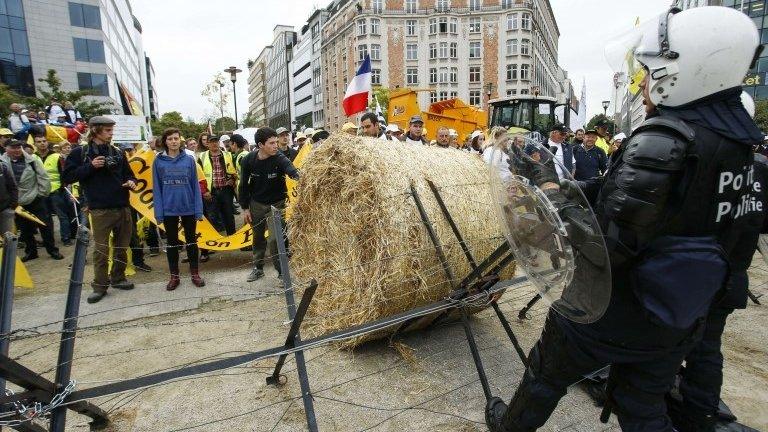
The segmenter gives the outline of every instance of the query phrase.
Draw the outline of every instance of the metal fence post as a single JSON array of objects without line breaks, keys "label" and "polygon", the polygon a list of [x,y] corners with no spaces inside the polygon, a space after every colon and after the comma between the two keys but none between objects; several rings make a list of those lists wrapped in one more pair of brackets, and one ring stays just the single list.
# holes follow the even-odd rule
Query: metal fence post
[{"label": "metal fence post", "polygon": [[[0,354],[7,356],[9,352],[13,299],[14,295],[13,291],[14,287],[16,258],[18,241],[18,237],[12,233],[8,232],[3,234],[3,253],[0,271]],[[6,387],[6,380],[0,377],[0,391],[4,396]]]}]

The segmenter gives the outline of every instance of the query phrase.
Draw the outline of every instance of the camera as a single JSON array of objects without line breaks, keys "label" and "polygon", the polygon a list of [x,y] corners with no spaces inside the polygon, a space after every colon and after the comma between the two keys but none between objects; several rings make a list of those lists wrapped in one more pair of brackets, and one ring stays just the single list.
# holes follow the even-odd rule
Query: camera
[{"label": "camera", "polygon": [[119,158],[120,157],[111,155],[105,157],[105,166],[109,169],[114,169],[118,167],[119,163]]}]

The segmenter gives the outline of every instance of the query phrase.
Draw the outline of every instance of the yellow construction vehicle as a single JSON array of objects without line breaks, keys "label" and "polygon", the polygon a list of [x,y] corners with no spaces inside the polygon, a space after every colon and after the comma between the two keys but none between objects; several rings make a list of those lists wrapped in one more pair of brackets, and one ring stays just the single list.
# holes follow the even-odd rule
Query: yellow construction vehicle
[{"label": "yellow construction vehicle", "polygon": [[417,100],[418,92],[427,91],[432,91],[432,89],[420,89],[400,88],[390,90],[388,115],[387,124],[396,124],[403,130],[407,131],[410,118],[415,115],[420,115],[424,121],[424,126],[427,131],[426,135],[427,139],[435,139],[437,130],[441,126],[456,130],[461,141],[475,130],[486,130],[488,117],[486,112],[478,108],[471,106],[459,99],[449,99],[434,103],[429,106],[427,111],[421,111]]}]

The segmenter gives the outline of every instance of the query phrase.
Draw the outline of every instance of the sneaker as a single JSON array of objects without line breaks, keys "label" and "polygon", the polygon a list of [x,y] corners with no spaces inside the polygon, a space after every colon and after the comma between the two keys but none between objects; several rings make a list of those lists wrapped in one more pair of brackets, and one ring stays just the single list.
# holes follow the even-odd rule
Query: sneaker
[{"label": "sneaker", "polygon": [[52,251],[54,252],[50,252],[49,255],[52,259],[57,260],[63,260],[64,258],[64,256],[58,251]]},{"label": "sneaker", "polygon": [[486,419],[486,425],[491,432],[501,432],[506,430],[503,424],[503,417],[507,409],[506,404],[499,397],[494,397],[487,402],[485,415]]},{"label": "sneaker", "polygon": [[154,257],[154,256],[158,256],[160,252],[158,247],[151,247],[149,251],[149,256]]},{"label": "sneaker", "polygon": [[134,266],[137,269],[144,272],[151,272],[153,268],[144,262],[140,262],[142,263],[135,263]]},{"label": "sneaker", "polygon": [[127,280],[124,280],[120,281],[111,283],[111,286],[116,289],[125,290],[131,290],[134,288],[134,284],[127,281]]},{"label": "sneaker", "polygon": [[247,282],[252,282],[264,277],[264,273],[262,269],[256,268],[254,268],[252,272],[250,274],[247,279]]},{"label": "sneaker", "polygon": [[93,304],[99,302],[105,295],[106,297],[106,292],[93,292],[87,297],[87,301],[89,304]]}]

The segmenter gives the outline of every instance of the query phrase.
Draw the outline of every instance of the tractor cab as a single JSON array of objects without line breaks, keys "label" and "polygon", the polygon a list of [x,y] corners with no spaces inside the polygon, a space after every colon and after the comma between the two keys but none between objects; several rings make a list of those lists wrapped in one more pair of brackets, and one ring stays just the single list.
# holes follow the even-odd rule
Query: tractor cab
[{"label": "tractor cab", "polygon": [[556,116],[556,109],[560,106],[554,98],[545,96],[531,97],[517,97],[490,100],[489,127],[501,126],[514,132],[524,134],[537,133],[545,137],[557,121],[565,121]]}]

